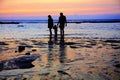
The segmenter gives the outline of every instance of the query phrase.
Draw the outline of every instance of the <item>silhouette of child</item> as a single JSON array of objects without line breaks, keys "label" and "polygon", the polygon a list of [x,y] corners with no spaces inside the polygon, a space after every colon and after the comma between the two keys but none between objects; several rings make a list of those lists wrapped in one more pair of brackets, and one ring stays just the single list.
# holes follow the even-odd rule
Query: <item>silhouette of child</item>
[{"label": "silhouette of child", "polygon": [[56,37],[57,35],[57,25],[54,25],[53,27],[55,35]]}]

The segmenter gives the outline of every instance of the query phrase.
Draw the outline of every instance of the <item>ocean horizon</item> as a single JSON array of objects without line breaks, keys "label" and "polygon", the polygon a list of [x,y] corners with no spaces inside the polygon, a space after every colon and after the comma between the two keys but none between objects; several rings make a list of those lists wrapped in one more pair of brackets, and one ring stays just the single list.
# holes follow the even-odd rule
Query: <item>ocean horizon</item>
[{"label": "ocean horizon", "polygon": [[[120,19],[68,19],[67,22],[71,23],[71,22],[75,23],[73,22],[84,23],[95,22],[93,23],[97,22],[95,23],[109,22],[120,22]],[[1,19],[0,22],[12,22],[25,23],[46,23],[49,21],[46,19]],[[57,22],[59,21],[56,19],[54,19],[55,24]]]}]

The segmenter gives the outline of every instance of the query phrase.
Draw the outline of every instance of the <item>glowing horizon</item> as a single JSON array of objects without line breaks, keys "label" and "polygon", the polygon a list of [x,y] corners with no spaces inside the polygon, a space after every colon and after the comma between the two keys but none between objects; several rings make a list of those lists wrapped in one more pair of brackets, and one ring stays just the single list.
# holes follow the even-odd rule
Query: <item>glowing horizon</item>
[{"label": "glowing horizon", "polygon": [[106,14],[120,14],[120,4],[119,0],[105,0],[107,1],[101,0],[86,0],[82,1],[78,0],[67,0],[63,1],[59,0],[51,0],[53,1],[49,0],[4,0],[0,1],[0,17],[8,17],[21,16],[25,17],[32,16],[48,16],[46,15],[50,14],[54,16],[59,15],[59,12],[63,12],[66,15],[89,15]]}]

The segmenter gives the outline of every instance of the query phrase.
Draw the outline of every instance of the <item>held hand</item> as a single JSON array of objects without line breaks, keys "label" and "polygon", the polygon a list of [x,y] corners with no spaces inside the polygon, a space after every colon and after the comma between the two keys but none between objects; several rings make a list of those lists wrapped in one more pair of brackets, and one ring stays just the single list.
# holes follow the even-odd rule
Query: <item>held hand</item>
[{"label": "held hand", "polygon": [[59,24],[58,22],[57,27]]},{"label": "held hand", "polygon": [[66,25],[67,27],[67,22]]}]

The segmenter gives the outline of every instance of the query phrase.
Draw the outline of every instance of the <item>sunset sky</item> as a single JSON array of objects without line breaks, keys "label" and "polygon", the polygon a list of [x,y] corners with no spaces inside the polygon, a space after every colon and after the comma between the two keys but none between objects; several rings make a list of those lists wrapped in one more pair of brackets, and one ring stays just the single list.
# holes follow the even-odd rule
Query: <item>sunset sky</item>
[{"label": "sunset sky", "polygon": [[64,14],[68,16],[79,15],[108,15],[106,14],[111,15],[116,15],[120,14],[120,0],[0,0],[0,18],[10,18],[14,17],[12,18],[19,17],[17,18],[21,17],[23,18],[27,17],[26,18],[42,16],[48,16],[46,15],[51,14],[53,16],[59,16],[59,12],[63,12]]}]

